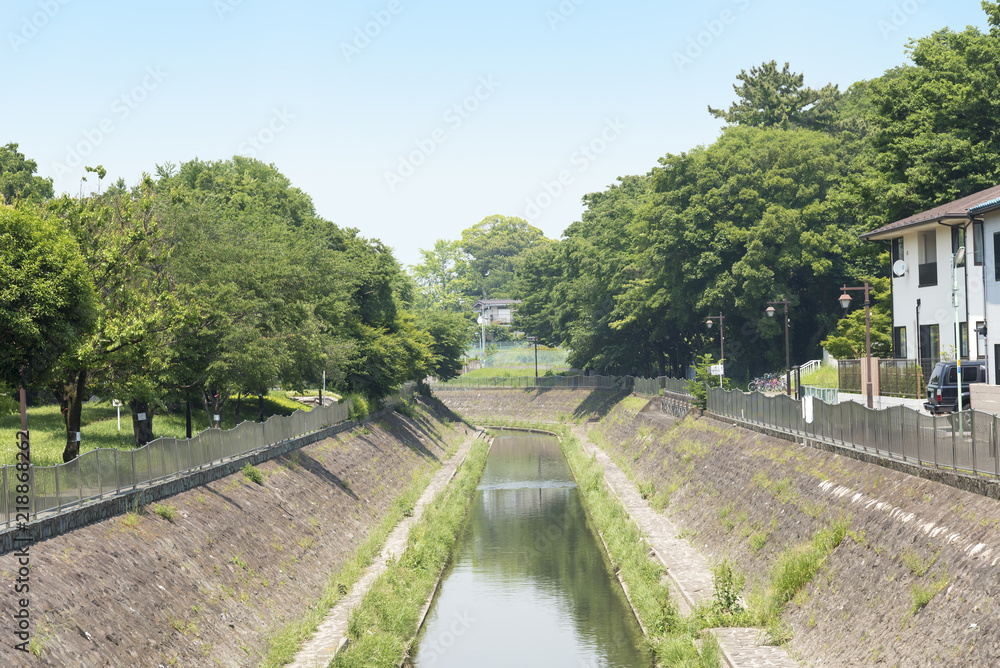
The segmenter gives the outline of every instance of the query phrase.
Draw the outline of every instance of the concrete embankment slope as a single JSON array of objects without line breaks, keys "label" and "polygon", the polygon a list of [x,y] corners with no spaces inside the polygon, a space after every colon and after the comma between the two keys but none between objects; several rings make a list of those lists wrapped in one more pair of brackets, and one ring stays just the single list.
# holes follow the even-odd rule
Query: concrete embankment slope
[{"label": "concrete embankment slope", "polygon": [[[591,438],[642,485],[650,499],[712,564],[728,558],[748,577],[744,596],[753,604],[755,589],[766,589],[776,564],[813,539],[816,533],[843,518],[850,518],[850,532],[812,579],[786,607],[782,615],[789,652],[807,666],[1000,666],[1000,582],[996,568],[1000,561],[1000,505],[996,501],[891,470],[736,428],[705,417],[678,422],[630,397],[590,430]],[[499,419],[532,420],[530,413],[502,414],[505,401],[493,395],[484,409]]]},{"label": "concrete embankment slope", "polygon": [[[466,426],[437,402],[418,404],[412,418],[396,413],[257,466],[265,477],[261,486],[239,473],[145,507],[141,512],[110,519],[31,546],[31,623],[40,658],[14,651],[7,637],[0,648],[0,666],[106,666],[208,665],[260,666],[271,634],[299,617],[319,598],[325,584],[355,552],[410,481],[435,469],[466,436]],[[8,554],[0,559],[0,569],[6,582],[12,582],[17,560]],[[9,589],[4,599],[4,610],[15,610],[15,595]],[[159,514],[167,506],[177,511],[170,520]]]},{"label": "concrete embankment slope", "polygon": [[474,424],[492,424],[493,417],[505,420],[529,420],[540,423],[553,423],[603,417],[629,393],[616,389],[522,389],[510,390],[476,389],[472,390],[440,390],[435,393],[450,409],[455,411]]}]

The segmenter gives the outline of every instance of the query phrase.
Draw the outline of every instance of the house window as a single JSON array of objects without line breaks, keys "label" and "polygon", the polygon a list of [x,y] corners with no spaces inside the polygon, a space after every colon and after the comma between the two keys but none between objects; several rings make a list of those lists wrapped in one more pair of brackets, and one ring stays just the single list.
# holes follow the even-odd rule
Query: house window
[{"label": "house window", "polygon": [[920,356],[922,360],[927,360],[936,361],[940,359],[940,348],[939,327],[936,323],[932,325],[920,325]]},{"label": "house window", "polygon": [[959,322],[959,354],[962,359],[968,359],[969,355],[969,347],[968,328],[966,322]]},{"label": "house window", "polygon": [[[960,248],[965,246],[965,231],[964,227],[953,227],[951,231],[952,235],[952,249],[953,257],[957,254]],[[957,264],[956,267],[965,267],[965,261],[963,258],[963,261]]]},{"label": "house window", "polygon": [[895,327],[893,330],[893,349],[895,358],[900,359],[905,359],[907,354],[906,347],[906,327]]},{"label": "house window", "polygon": [[904,260],[904,246],[902,237],[891,239],[891,264],[895,264],[897,261]]},{"label": "house window", "polygon": [[919,263],[918,272],[918,287],[937,286],[936,237],[936,231],[930,231],[919,234],[918,251],[918,259]]},{"label": "house window", "polygon": [[1000,233],[994,233],[994,275],[995,281],[1000,281]]},{"label": "house window", "polygon": [[983,221],[973,221],[973,236],[974,264],[980,267],[983,263],[984,242]]},{"label": "house window", "polygon": [[976,321],[977,345],[977,355],[978,359],[985,359],[986,341],[986,329],[984,321]]}]

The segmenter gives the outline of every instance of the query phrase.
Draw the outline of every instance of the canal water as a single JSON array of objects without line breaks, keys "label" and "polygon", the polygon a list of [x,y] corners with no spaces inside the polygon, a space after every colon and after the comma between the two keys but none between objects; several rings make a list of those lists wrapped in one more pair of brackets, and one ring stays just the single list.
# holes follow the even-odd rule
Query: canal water
[{"label": "canal water", "polygon": [[651,658],[641,647],[642,633],[611,569],[602,545],[588,520],[575,483],[555,437],[507,436],[496,438],[470,511],[469,521],[442,582],[418,641],[412,663],[418,668],[459,667],[580,668],[653,666]]}]

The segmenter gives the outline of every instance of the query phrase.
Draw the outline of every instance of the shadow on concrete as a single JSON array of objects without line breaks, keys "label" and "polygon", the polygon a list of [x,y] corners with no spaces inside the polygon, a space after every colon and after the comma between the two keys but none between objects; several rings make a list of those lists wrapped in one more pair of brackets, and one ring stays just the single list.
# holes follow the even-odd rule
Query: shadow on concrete
[{"label": "shadow on concrete", "polygon": [[330,484],[336,485],[351,497],[356,500],[358,499],[357,495],[336,475],[330,471],[318,461],[301,450],[299,450],[298,463],[303,469],[322,479]]},{"label": "shadow on concrete", "polygon": [[632,391],[618,388],[610,388],[608,389],[596,389],[590,392],[589,396],[574,410],[574,418],[580,418],[595,417],[599,419],[603,418],[619,403],[626,397],[630,395]]}]

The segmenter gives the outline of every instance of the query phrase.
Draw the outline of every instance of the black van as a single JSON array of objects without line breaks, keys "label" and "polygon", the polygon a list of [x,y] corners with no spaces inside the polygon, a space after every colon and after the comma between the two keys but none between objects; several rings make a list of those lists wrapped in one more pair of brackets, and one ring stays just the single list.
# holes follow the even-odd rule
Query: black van
[{"label": "black van", "polygon": [[[938,362],[932,372],[927,388],[927,400],[924,404],[924,408],[932,414],[937,414],[953,412],[957,409],[957,362]],[[963,361],[961,365],[962,373],[962,410],[968,410],[970,402],[970,393],[969,384],[974,383],[981,383],[986,381],[986,367],[984,361]]]}]

